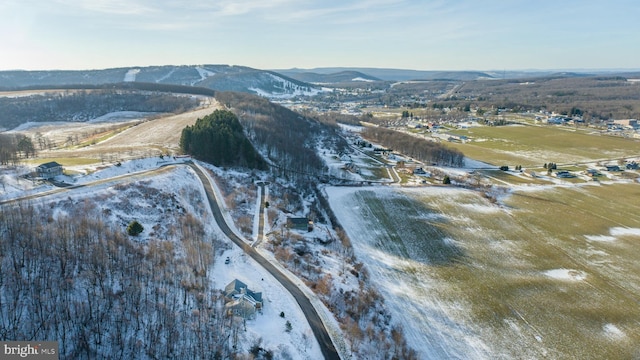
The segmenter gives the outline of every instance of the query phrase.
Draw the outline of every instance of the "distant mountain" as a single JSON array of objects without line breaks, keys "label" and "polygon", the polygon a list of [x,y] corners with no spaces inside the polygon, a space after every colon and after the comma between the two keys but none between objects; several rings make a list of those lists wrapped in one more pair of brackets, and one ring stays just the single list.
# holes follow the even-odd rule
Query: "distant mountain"
[{"label": "distant mountain", "polygon": [[488,73],[476,71],[429,71],[396,69],[374,68],[348,68],[337,67],[333,68],[297,69],[273,70],[279,73],[290,77],[299,79],[297,75],[308,73],[328,75],[346,73],[351,72],[363,74],[367,78],[388,81],[430,80],[461,80],[465,81],[483,79],[490,79],[495,77]]},{"label": "distant mountain", "polygon": [[523,79],[546,78],[564,78],[587,77],[594,76],[597,74],[590,72],[580,72],[558,71],[544,71],[532,70],[530,71],[486,71],[495,79]]},{"label": "distant mountain", "polygon": [[220,73],[214,76],[210,76],[195,85],[218,90],[230,91],[247,92],[256,94],[270,98],[287,98],[300,95],[314,95],[324,90],[319,87],[308,83],[296,80],[274,72],[248,68],[244,68],[242,72],[236,72]]},{"label": "distant mountain", "polygon": [[303,72],[299,73],[294,71],[290,71],[285,74],[294,79],[305,82],[319,84],[333,84],[349,82],[368,82],[381,81],[381,79],[368,75],[358,71],[343,71],[327,74],[312,72]]},{"label": "distant mountain", "polygon": [[[638,76],[638,69],[588,69],[566,70],[501,70],[479,71],[430,71],[399,69],[379,68],[337,67],[328,67],[326,68],[273,70],[279,73],[292,78],[313,83],[319,83],[324,82],[328,83],[332,81],[322,81],[320,75],[330,76],[350,72],[364,74],[371,79],[375,78],[386,81],[434,80],[447,80],[462,81],[504,79],[524,79],[546,77],[561,77],[610,76],[621,76],[633,78]],[[315,74],[317,78],[309,77],[305,74]]]},{"label": "distant mountain", "polygon": [[272,98],[286,98],[298,95],[312,95],[322,91],[320,87],[273,72],[240,66],[217,65],[168,66],[133,67],[96,70],[62,71],[58,70],[44,71],[0,71],[0,89],[11,89],[81,85],[97,85],[127,82],[135,82],[180,85],[203,87],[220,91],[236,91],[253,93]]},{"label": "distant mountain", "polygon": [[[587,74],[612,76],[617,73],[611,70],[593,71],[524,70],[520,71],[430,71],[395,69],[363,68],[343,68],[339,67],[310,69],[264,70],[241,66],[221,65],[200,65],[178,66],[168,65],[163,66],[133,67],[93,70],[64,71],[60,70],[40,71],[0,71],[0,90],[46,87],[66,87],[78,85],[100,86],[106,84],[126,83],[172,85],[201,87],[221,91],[236,91],[256,94],[269,98],[289,98],[300,95],[314,95],[326,90],[318,84],[325,84],[329,87],[333,84],[384,81],[437,80],[469,81],[487,79],[523,79],[539,77],[581,77]],[[638,73],[627,69],[623,76],[638,78]]]}]

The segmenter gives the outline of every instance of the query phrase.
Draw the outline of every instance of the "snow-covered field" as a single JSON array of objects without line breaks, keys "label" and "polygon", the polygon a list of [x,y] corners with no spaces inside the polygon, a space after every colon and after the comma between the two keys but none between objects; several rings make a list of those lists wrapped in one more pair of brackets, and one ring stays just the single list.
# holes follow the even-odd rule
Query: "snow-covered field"
[{"label": "snow-covered field", "polygon": [[[457,316],[465,311],[463,303],[448,303],[433,295],[443,291],[444,282],[430,275],[428,267],[419,256],[414,256],[409,249],[390,250],[393,246],[381,242],[391,242],[385,224],[380,221],[357,193],[364,190],[350,188],[327,188],[332,208],[351,239],[356,257],[366,265],[371,275],[372,280],[383,294],[385,305],[391,312],[394,321],[402,326],[410,346],[417,350],[422,359],[468,359],[489,358],[491,353],[484,342],[478,335],[479,330],[463,322],[464,316]],[[394,194],[396,190],[388,188],[375,188],[375,195],[380,198],[402,196]],[[405,239],[412,242],[420,239]],[[389,208],[389,211],[403,211]]]},{"label": "snow-covered field", "polygon": [[[394,320],[403,326],[409,344],[425,359],[594,358],[621,358],[640,353],[638,323],[640,316],[636,303],[639,281],[636,264],[640,256],[634,245],[640,237],[640,218],[634,215],[638,207],[631,199],[618,205],[618,209],[630,209],[624,226],[616,225],[617,220],[603,218],[616,204],[607,204],[599,216],[584,209],[598,209],[586,201],[603,204],[599,196],[611,196],[601,187],[568,187],[565,185],[538,186],[510,200],[510,195],[493,204],[476,191],[452,187],[401,188],[380,186],[365,188],[330,187],[326,189],[332,208],[351,240],[356,257],[366,265]],[[547,201],[562,196],[562,208],[545,211],[534,200]],[[584,226],[567,218],[554,225],[553,220],[572,211],[581,213]],[[597,220],[609,228],[600,234],[587,230]],[[625,185],[632,193],[637,184]],[[576,204],[564,202],[571,198]]]}]

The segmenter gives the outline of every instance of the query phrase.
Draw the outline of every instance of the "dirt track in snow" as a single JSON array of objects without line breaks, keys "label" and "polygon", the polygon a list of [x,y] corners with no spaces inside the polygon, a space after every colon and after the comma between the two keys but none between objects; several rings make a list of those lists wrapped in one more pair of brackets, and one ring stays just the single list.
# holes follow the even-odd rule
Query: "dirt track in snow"
[{"label": "dirt track in snow", "polygon": [[182,129],[189,125],[193,125],[199,117],[201,118],[211,113],[218,108],[218,104],[214,99],[205,106],[196,110],[176,115],[172,115],[144,122],[126,130],[114,137],[93,146],[97,149],[107,149],[127,147],[162,147],[170,149],[178,149]]},{"label": "dirt track in snow", "polygon": [[23,132],[28,136],[33,136],[37,131],[52,139],[57,139],[58,144],[74,134],[100,133],[116,127],[137,124],[107,139],[88,146],[70,149],[58,149],[51,151],[39,151],[39,157],[73,158],[80,157],[124,160],[123,159],[157,155],[161,153],[176,152],[179,148],[179,142],[182,130],[186,126],[194,124],[197,119],[205,116],[220,108],[219,104],[214,98],[207,98],[200,107],[194,110],[179,114],[170,114],[141,121],[137,120],[124,119],[120,122],[112,121],[107,123],[49,124],[39,127],[35,127]]}]

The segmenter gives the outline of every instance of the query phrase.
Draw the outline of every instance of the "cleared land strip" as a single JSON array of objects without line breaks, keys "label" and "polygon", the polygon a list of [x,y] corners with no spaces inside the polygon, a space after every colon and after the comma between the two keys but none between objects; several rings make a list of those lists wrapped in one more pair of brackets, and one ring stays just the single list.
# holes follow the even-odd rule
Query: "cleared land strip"
[{"label": "cleared land strip", "polygon": [[[107,138],[94,144],[86,146],[61,149],[57,149],[50,151],[44,150],[39,153],[40,157],[73,158],[77,157],[100,158],[109,158],[109,155],[117,155],[118,160],[127,159],[143,156],[157,155],[158,153],[175,152],[179,150],[179,143],[182,131],[186,126],[195,124],[196,120],[210,114],[221,106],[214,98],[206,98],[200,108],[178,114],[170,114],[160,117],[143,121],[136,124],[129,120],[119,123],[121,128],[129,127],[119,132],[114,132],[113,136]],[[35,127],[26,132],[30,136],[34,136],[38,132],[46,132],[51,138],[63,138],[73,133],[69,127],[74,126],[77,132],[77,126],[82,126],[83,132],[98,131],[103,131],[107,125],[113,127],[117,123],[109,124],[102,123],[88,124],[70,124],[50,125],[43,127]]]}]

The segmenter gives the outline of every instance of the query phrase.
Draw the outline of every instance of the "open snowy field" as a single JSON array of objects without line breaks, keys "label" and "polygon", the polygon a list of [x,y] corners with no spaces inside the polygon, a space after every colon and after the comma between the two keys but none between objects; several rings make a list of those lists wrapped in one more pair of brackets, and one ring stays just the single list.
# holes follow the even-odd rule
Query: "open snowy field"
[{"label": "open snowy field", "polygon": [[637,302],[640,292],[640,251],[635,245],[640,239],[640,206],[637,202],[638,183],[573,187],[539,187],[522,192],[514,192],[495,203],[478,192],[451,187],[398,188],[392,187],[352,188],[327,188],[331,206],[351,239],[356,255],[367,267],[395,321],[404,327],[408,342],[424,359],[497,359],[528,358],[575,359],[633,358],[640,355],[640,309]]}]

